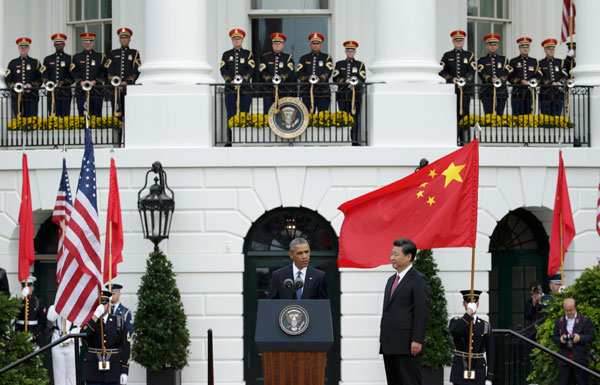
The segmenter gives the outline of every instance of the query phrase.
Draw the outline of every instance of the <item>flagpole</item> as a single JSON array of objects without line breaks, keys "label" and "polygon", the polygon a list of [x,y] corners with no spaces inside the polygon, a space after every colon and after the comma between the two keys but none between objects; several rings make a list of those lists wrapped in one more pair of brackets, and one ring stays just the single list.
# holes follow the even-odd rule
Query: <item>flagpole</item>
[{"label": "flagpole", "polygon": [[[473,321],[471,321],[469,325],[469,334],[468,357],[468,378],[471,379],[472,357],[472,345],[473,337],[472,339],[473,331]],[[475,253],[475,247],[472,248],[471,279],[470,298],[470,302],[473,303],[474,301],[474,275]]]},{"label": "flagpole", "polygon": [[[109,272],[109,286],[108,290],[112,293],[112,221],[109,221]],[[111,306],[110,308],[109,306],[109,312],[111,312]]]},{"label": "flagpole", "polygon": [[[573,49],[573,23],[574,19],[573,14],[573,0],[570,0],[569,14],[570,20],[569,24],[570,42],[570,49]],[[573,68],[573,61],[575,60],[571,60],[570,63],[570,72]],[[572,74],[570,78],[573,78]]]},{"label": "flagpole", "polygon": [[562,217],[562,213],[559,213],[559,221],[560,241],[560,252],[561,272],[561,287],[565,286],[564,285],[564,257],[563,236],[563,228]]},{"label": "flagpole", "polygon": [[[100,337],[101,343],[101,349],[102,363],[104,369],[106,367],[105,356],[106,358],[106,353],[104,341],[104,337]],[[104,314],[99,318],[101,336],[104,336],[103,319]],[[102,294],[101,285],[100,283],[98,287],[99,297],[99,304],[102,305]]]}]

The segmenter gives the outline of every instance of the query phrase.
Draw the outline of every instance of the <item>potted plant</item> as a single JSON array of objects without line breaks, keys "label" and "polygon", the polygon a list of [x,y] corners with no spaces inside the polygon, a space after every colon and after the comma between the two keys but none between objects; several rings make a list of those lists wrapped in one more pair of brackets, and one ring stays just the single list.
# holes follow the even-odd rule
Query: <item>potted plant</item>
[{"label": "potted plant", "polygon": [[428,278],[431,289],[429,304],[429,317],[427,323],[423,349],[422,366],[422,383],[434,385],[437,384],[443,384],[443,367],[451,365],[453,350],[453,342],[449,332],[448,326],[449,322],[444,288],[438,274],[439,270],[435,261],[431,250],[419,250],[413,263],[414,267]]},{"label": "potted plant", "polygon": [[160,250],[151,253],[146,265],[146,272],[142,279],[137,293],[138,299],[138,305],[133,325],[134,333],[132,352],[132,359],[147,369],[147,385],[177,385],[181,383],[181,369],[186,366],[189,353],[190,337],[186,325],[186,317],[180,295],[172,268],[172,264]]}]

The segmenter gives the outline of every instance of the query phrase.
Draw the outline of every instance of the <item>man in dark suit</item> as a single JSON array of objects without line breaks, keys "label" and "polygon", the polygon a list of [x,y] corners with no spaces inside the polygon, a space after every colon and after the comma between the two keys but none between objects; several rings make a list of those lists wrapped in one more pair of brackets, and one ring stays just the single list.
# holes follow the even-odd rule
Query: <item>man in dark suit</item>
[{"label": "man in dark suit", "polygon": [[428,302],[430,293],[430,287],[426,277],[411,266],[417,251],[416,245],[409,239],[403,239],[394,240],[391,256],[392,267],[398,272],[388,279],[384,294],[383,309],[380,330],[380,353],[383,357],[388,385],[404,385],[421,384],[421,373],[420,368],[421,356],[429,310]]},{"label": "man in dark suit", "polygon": [[[289,250],[289,256],[293,263],[285,267],[279,269],[273,272],[269,287],[267,299],[328,299],[327,283],[326,274],[322,271],[309,266],[310,256],[310,248],[307,240],[303,238],[296,238],[290,242]],[[303,287],[296,291],[295,294],[289,289],[285,287],[284,282],[287,279],[295,280],[299,277],[303,282]]]},{"label": "man in dark suit", "polygon": [[[584,366],[588,367],[588,353],[586,344],[593,342],[594,338],[593,326],[589,317],[578,313],[576,309],[576,301],[572,298],[566,298],[563,302],[563,308],[566,315],[556,320],[554,329],[553,342],[560,347],[558,353]],[[569,365],[562,361],[558,361],[559,381],[559,385],[568,385],[571,377],[574,375],[577,385],[588,385],[586,373]]]},{"label": "man in dark suit", "polygon": [[2,268],[0,268],[0,291],[8,296],[10,296],[9,284],[8,282],[6,270]]}]

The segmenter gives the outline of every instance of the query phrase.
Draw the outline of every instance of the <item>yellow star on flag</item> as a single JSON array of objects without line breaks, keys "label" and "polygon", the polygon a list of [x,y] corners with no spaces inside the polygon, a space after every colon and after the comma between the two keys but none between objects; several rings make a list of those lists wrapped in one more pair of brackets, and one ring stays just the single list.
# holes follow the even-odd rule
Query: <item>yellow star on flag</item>
[{"label": "yellow star on flag", "polygon": [[446,168],[442,173],[446,178],[444,187],[447,187],[449,183],[450,183],[454,180],[455,180],[462,183],[463,181],[461,176],[460,173],[462,169],[467,165],[465,164],[459,166],[455,166],[453,162],[448,166],[447,170]]},{"label": "yellow star on flag", "polygon": [[423,183],[418,187],[422,188],[426,187],[428,184],[428,182],[425,182]]},{"label": "yellow star on flag", "polygon": [[429,176],[432,178],[434,178],[437,174],[433,168],[431,171],[430,169]]},{"label": "yellow star on flag", "polygon": [[435,203],[436,203],[434,199],[435,198],[430,196],[428,199],[428,201],[426,203],[430,205],[430,207]]},{"label": "yellow star on flag", "polygon": [[424,191],[422,190],[421,190],[415,195],[417,195],[417,199],[423,197],[423,195]]}]

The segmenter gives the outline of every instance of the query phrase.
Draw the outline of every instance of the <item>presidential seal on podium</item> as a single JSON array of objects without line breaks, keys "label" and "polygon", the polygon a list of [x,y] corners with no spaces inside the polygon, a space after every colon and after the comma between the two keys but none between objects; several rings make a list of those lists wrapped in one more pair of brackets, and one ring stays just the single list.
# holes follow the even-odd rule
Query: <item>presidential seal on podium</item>
[{"label": "presidential seal on podium", "polygon": [[290,305],[283,308],[279,316],[279,323],[280,327],[286,334],[293,335],[299,335],[305,332],[309,326],[310,320],[309,315],[306,309],[301,306],[297,305]]}]

